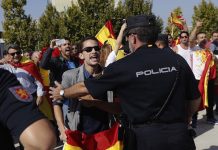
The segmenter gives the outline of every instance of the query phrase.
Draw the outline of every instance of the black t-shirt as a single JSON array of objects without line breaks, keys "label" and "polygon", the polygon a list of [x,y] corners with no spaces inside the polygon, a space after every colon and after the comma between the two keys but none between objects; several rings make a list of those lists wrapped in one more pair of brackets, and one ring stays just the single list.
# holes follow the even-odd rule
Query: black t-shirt
[{"label": "black t-shirt", "polygon": [[110,65],[105,69],[104,74],[100,78],[96,79],[90,79],[85,81],[86,86],[92,96],[95,97],[107,91],[116,91],[117,95],[121,100],[121,106],[124,113],[127,114],[129,120],[135,123],[142,123],[147,121],[151,119],[159,110],[168,96],[171,89],[176,78],[177,70],[179,70],[179,79],[176,87],[168,104],[166,108],[160,117],[160,121],[166,122],[170,122],[185,121],[186,117],[186,105],[188,100],[192,100],[200,97],[196,82],[193,74],[190,68],[184,59],[180,56],[170,51],[166,51],[156,48],[148,48],[145,46],[143,46],[138,49],[132,54]]}]

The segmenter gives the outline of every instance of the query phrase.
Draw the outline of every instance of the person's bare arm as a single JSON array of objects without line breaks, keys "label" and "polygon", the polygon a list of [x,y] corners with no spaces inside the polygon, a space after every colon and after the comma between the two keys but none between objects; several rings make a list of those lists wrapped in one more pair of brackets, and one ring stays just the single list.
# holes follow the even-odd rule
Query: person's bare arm
[{"label": "person's bare arm", "polygon": [[21,134],[19,139],[23,145],[25,150],[52,150],[56,145],[56,136],[53,127],[50,122],[46,119],[41,119],[37,121],[28,126]]},{"label": "person's bare arm", "polygon": [[189,123],[192,119],[192,117],[194,114],[195,113],[198,111],[201,100],[201,97],[198,98],[194,100],[189,101],[188,104],[188,121]]},{"label": "person's bare arm", "polygon": [[55,105],[53,106],[54,112],[54,114],[58,127],[59,130],[61,135],[60,136],[61,140],[66,141],[66,136],[65,132],[64,119],[62,109],[60,105]]},{"label": "person's bare arm", "polygon": [[119,49],[122,43],[123,35],[124,30],[126,29],[127,25],[125,22],[121,27],[119,34],[116,41],[115,49],[114,49],[116,56],[117,54]]},{"label": "person's bare arm", "polygon": [[202,22],[198,21],[197,20],[196,24],[189,37],[190,47],[194,47],[195,45],[196,35],[199,31],[202,26]]}]

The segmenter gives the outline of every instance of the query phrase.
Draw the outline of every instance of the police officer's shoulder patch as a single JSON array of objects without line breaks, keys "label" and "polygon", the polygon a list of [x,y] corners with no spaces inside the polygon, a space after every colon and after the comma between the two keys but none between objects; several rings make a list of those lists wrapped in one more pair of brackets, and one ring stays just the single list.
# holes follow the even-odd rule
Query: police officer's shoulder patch
[{"label": "police officer's shoulder patch", "polygon": [[33,100],[33,98],[31,94],[26,91],[28,90],[26,90],[21,86],[13,86],[15,87],[10,87],[9,90],[17,99],[23,102],[32,102]]}]

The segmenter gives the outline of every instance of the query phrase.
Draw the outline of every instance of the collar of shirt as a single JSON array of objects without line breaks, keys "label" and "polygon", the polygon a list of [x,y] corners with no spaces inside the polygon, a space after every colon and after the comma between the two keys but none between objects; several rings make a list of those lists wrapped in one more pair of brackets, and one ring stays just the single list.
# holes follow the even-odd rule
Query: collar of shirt
[{"label": "collar of shirt", "polygon": [[85,79],[92,78],[94,77],[85,69],[85,66],[84,68],[84,72],[83,70]]}]

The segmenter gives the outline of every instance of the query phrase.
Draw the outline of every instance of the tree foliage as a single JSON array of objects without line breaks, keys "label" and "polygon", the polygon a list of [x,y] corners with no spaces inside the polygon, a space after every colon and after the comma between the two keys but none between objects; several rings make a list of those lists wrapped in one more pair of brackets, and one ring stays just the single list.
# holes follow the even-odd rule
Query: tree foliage
[{"label": "tree foliage", "polygon": [[3,28],[4,30],[3,35],[4,39],[6,42],[6,44],[11,43],[15,43],[19,45],[25,51],[26,51],[30,49],[34,49],[36,42],[37,44],[37,39],[35,36],[36,32],[36,23],[37,22],[33,21],[31,17],[26,15],[25,12],[23,8],[26,4],[26,0],[2,0],[2,7],[4,11],[4,17]]},{"label": "tree foliage", "polygon": [[[26,0],[3,0],[2,2],[5,12],[5,20],[4,24],[5,36],[6,42],[16,42],[23,47],[28,47],[28,44],[34,46],[38,49],[48,45],[51,39],[67,37],[73,42],[77,42],[83,37],[90,35],[95,36],[103,26],[107,20],[112,20],[113,25],[116,36],[117,35],[123,22],[128,16],[142,14],[151,14],[152,5],[151,0],[124,0],[126,1],[120,0],[117,6],[115,6],[114,0],[79,0],[77,5],[71,4],[73,5],[63,12],[58,12],[52,4],[48,4],[43,14],[37,22],[32,20],[32,18],[24,14],[23,6],[26,4]],[[163,21],[158,17],[158,27],[160,33],[162,29]]]},{"label": "tree foliage", "polygon": [[44,13],[40,18],[38,24],[38,35],[40,42],[40,47],[43,47],[49,44],[50,42],[50,40],[58,38],[65,36],[67,31],[62,21],[63,21],[62,15],[58,12],[57,12],[56,8],[49,4],[46,8],[46,9]]},{"label": "tree foliage", "polygon": [[193,20],[193,28],[195,25],[197,20],[198,21],[202,21],[203,23],[203,25],[201,29],[202,32],[206,32],[208,36],[209,35],[215,30],[218,30],[218,8],[211,2],[209,1],[208,3],[206,0],[202,0],[200,4],[198,6],[194,6],[194,15],[192,16]]}]

